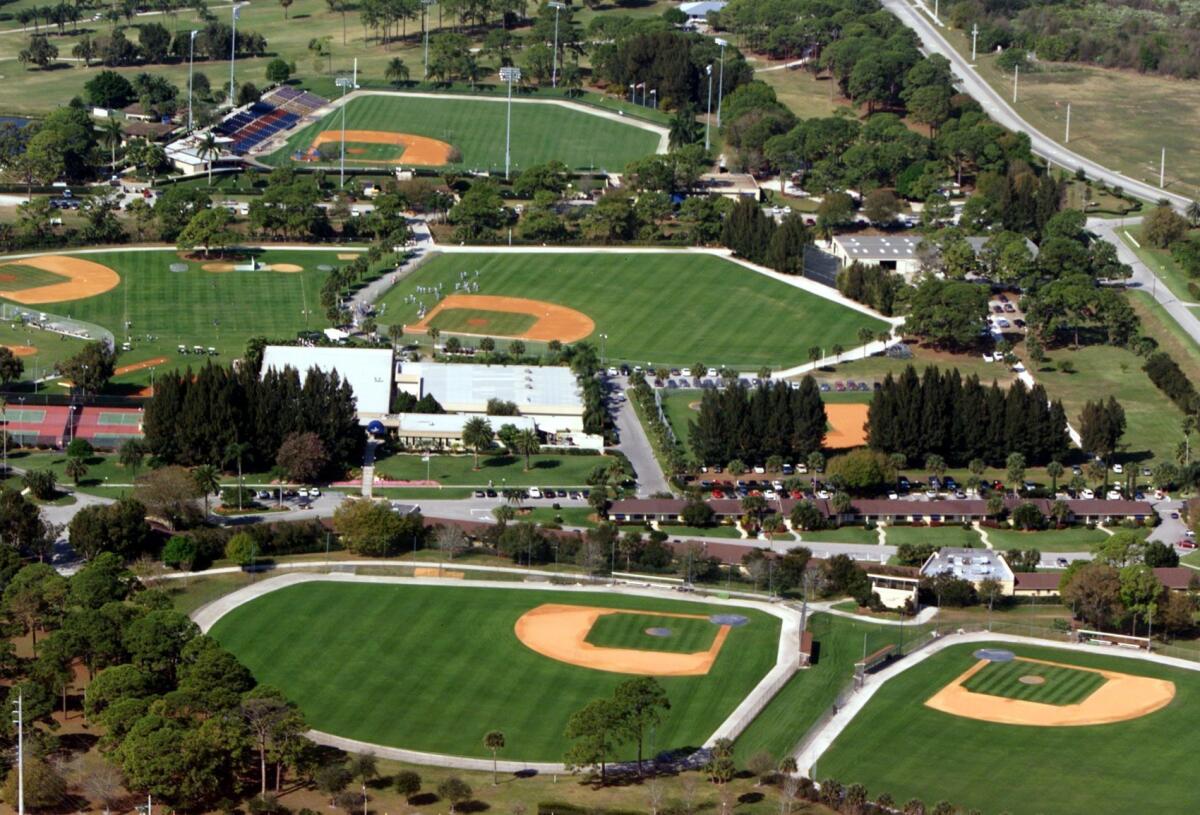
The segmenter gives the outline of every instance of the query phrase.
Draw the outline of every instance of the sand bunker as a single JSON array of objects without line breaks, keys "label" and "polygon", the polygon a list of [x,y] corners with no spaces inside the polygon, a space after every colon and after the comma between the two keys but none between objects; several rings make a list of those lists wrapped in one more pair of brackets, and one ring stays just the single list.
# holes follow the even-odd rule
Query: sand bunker
[{"label": "sand bunker", "polygon": [[[547,657],[581,667],[618,673],[648,676],[701,676],[709,672],[729,633],[730,626],[720,626],[709,650],[693,653],[674,653],[603,647],[586,642],[587,634],[600,616],[611,614],[642,614],[636,610],[555,604],[543,604],[525,613],[517,620],[514,630],[519,640],[529,648]],[[705,615],[677,614],[654,612],[654,616],[708,620]]]},{"label": "sand bunker", "polygon": [[1106,724],[1141,717],[1165,707],[1175,696],[1175,685],[1170,681],[1041,660],[1017,657],[1018,661],[1050,665],[1074,670],[1098,673],[1108,680],[1087,698],[1074,705],[1055,705],[1001,697],[968,691],[962,684],[988,664],[987,660],[979,661],[925,702],[927,707],[957,716],[1003,724],[1056,727]]},{"label": "sand bunker", "polygon": [[[450,163],[453,148],[448,144],[439,140],[421,136],[383,131],[365,130],[345,130],[344,135],[345,141],[369,144],[384,144],[393,145],[403,148],[401,157],[389,160],[370,160],[355,158],[356,163],[391,164],[398,164],[402,162],[409,165],[440,166]],[[319,133],[313,141],[311,147],[318,150],[323,144],[332,143],[342,144],[343,130],[328,130]],[[357,148],[347,148],[347,154],[351,153]]]},{"label": "sand bunker", "polygon": [[120,281],[120,276],[112,269],[101,264],[75,257],[51,255],[20,259],[8,265],[17,265],[35,268],[69,278],[63,282],[8,292],[0,282],[0,296],[25,305],[53,303],[80,299],[95,296],[113,289]]},{"label": "sand bunker", "polygon": [[459,294],[452,294],[444,298],[416,324],[404,327],[406,333],[425,333],[434,317],[441,311],[459,309],[527,314],[536,318],[536,322],[525,332],[514,336],[519,339],[549,342],[553,340],[568,343],[584,339],[595,331],[595,323],[586,315],[568,307],[537,300],[503,296]]},{"label": "sand bunker", "polygon": [[824,407],[831,428],[824,437],[824,446],[831,449],[841,449],[862,446],[868,441],[865,426],[868,416],[869,404],[834,404],[826,403]]}]

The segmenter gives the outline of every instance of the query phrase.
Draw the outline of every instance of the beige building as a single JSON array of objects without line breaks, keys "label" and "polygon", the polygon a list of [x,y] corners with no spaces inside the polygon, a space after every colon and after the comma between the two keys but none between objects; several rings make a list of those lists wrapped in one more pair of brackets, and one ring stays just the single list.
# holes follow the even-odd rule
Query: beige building
[{"label": "beige building", "polygon": [[868,573],[871,584],[872,592],[878,595],[883,606],[892,609],[903,609],[909,604],[913,610],[918,607],[918,592],[919,582],[918,578]]}]

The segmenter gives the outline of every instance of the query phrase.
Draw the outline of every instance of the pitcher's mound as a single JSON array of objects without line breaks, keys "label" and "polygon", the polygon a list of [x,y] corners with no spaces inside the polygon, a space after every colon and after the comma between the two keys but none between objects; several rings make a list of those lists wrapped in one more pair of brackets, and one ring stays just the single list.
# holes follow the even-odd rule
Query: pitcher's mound
[{"label": "pitcher's mound", "polygon": [[1023,675],[1017,680],[1021,683],[1027,685],[1041,685],[1045,684],[1045,677],[1034,675]]}]

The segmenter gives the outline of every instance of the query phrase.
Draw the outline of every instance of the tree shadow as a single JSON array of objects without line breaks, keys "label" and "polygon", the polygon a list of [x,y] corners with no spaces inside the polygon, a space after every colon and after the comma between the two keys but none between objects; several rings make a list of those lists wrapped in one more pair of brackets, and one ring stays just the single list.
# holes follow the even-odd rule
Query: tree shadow
[{"label": "tree shadow", "polygon": [[429,793],[419,793],[407,799],[408,804],[412,806],[429,806],[439,801],[439,797],[430,791]]},{"label": "tree shadow", "polygon": [[465,802],[460,803],[456,806],[455,811],[464,813],[481,812],[487,811],[491,808],[489,804],[483,801],[477,800],[470,800]]}]

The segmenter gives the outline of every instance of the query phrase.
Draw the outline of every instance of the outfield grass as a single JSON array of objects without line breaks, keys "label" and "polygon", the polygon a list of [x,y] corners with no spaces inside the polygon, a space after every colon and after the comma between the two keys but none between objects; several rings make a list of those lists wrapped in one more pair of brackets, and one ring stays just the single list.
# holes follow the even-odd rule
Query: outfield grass
[{"label": "outfield grass", "polygon": [[[513,631],[516,620],[529,609],[548,602],[689,613],[715,613],[719,607],[616,595],[421,586],[313,583],[281,589],[230,612],[211,632],[252,671],[259,681],[279,688],[301,707],[312,727],[356,739],[413,749],[481,757],[491,756],[481,743],[484,732],[503,730],[507,742],[503,757],[514,760],[561,761],[567,742],[563,734],[569,715],[595,698],[606,696],[628,676],[573,666],[543,657],[521,644]],[[732,630],[709,675],[701,677],[661,677],[672,707],[646,752],[700,745],[774,664],[780,622],[760,612],[739,610],[751,623]],[[636,747],[625,744],[620,755],[631,758]]]},{"label": "outfield grass", "polygon": [[[1068,705],[1080,703],[1107,681],[1102,675],[1094,672],[1019,660],[1007,662],[989,662],[980,670],[962,684],[969,692],[1025,701],[1055,705]],[[1023,677],[1036,677],[1043,680],[1043,684],[1034,684],[1021,681]]]},{"label": "outfield grass", "polygon": [[610,459],[599,456],[578,456],[545,454],[530,457],[530,469],[526,470],[524,458],[503,454],[479,456],[479,470],[474,469],[474,457],[470,455],[435,455],[427,465],[420,455],[397,454],[376,460],[376,475],[386,479],[413,481],[425,480],[427,471],[430,479],[445,485],[462,486],[519,486],[583,486],[595,468],[607,464]]},{"label": "outfield grass", "polygon": [[[711,646],[719,627],[707,620],[648,614],[610,614],[600,616],[593,625],[585,639],[588,643],[600,647],[683,653],[694,653],[708,650]],[[651,628],[661,628],[670,632],[669,636],[654,636],[646,632]]]},{"label": "outfield grass", "polygon": [[1089,529],[1084,525],[1057,530],[1047,530],[1031,532],[1025,532],[1015,529],[987,529],[988,538],[993,548],[1006,550],[1035,548],[1043,552],[1070,552],[1087,551],[1094,545],[1105,540],[1108,536],[1103,530]]},{"label": "outfield grass", "polygon": [[[40,306],[48,312],[99,324],[113,332],[119,344],[126,338],[123,327],[128,320],[132,350],[120,354],[117,367],[162,357],[169,361],[157,366],[158,371],[188,365],[202,365],[207,358],[178,355],[177,345],[215,347],[222,362],[241,355],[249,338],[258,335],[282,339],[292,338],[304,328],[319,329],[327,325],[319,300],[320,285],[326,273],[317,270],[317,265],[337,265],[336,251],[283,251],[266,251],[260,258],[267,263],[296,264],[305,268],[301,273],[247,272],[214,273],[201,270],[204,260],[187,261],[188,272],[172,273],[169,264],[183,262],[175,251],[116,251],[86,255],[87,259],[108,266],[118,272],[122,281],[108,292],[89,298]],[[58,346],[58,335],[31,331],[27,336],[34,345]],[[148,368],[115,378],[116,382],[148,383],[153,372]]]},{"label": "outfield grass", "polygon": [[[478,272],[479,294],[516,296],[544,300],[577,309],[596,322],[589,341],[600,347],[600,334],[608,335],[602,349],[608,361],[622,360],[643,365],[693,366],[696,362],[755,370],[764,365],[782,367],[804,361],[810,347],[839,343],[849,348],[858,345],[857,331],[864,326],[879,332],[886,324],[809,293],[712,256],[678,252],[640,254],[451,254],[436,256],[390,290],[380,301],[382,323],[416,323],[418,306],[403,301],[419,287],[443,284],[443,291],[452,291],[461,271]],[[753,321],[754,330],[747,330],[748,321]]]},{"label": "outfield grass", "polygon": [[[500,98],[472,100],[371,95],[350,100],[345,111],[345,127],[349,130],[373,130],[405,133],[438,139],[456,147],[462,157],[457,166],[480,170],[503,170],[505,164],[504,139],[507,106]],[[601,168],[619,172],[631,161],[655,153],[660,137],[653,132],[590,114],[585,109],[568,106],[518,103],[512,105],[511,163],[516,170],[556,159],[575,169]],[[294,134],[283,148],[263,159],[278,166],[292,162],[293,153],[306,151],[318,133],[342,128],[342,114],[339,109]],[[346,163],[353,164],[359,157],[347,154]]]},{"label": "outfield grass", "polygon": [[885,526],[886,544],[896,546],[903,544],[932,544],[938,547],[946,546],[955,547],[978,547],[982,545],[980,537],[976,530],[955,525],[938,527],[896,526]]},{"label": "outfield grass", "polygon": [[[85,492],[90,492],[92,488],[103,487],[108,483],[117,484],[131,484],[134,479],[134,473],[120,465],[115,455],[107,454],[96,454],[84,460],[88,470],[87,474],[81,478],[78,487]],[[68,459],[66,453],[28,450],[9,451],[8,458],[11,466],[27,470],[50,470],[55,473],[58,483],[65,485],[73,485],[71,479],[66,476],[65,470]],[[149,467],[142,467],[141,473],[148,471]]]},{"label": "outfield grass", "polygon": [[884,684],[820,759],[819,777],[867,785],[871,798],[888,791],[899,802],[915,797],[930,802],[946,799],[961,808],[1018,814],[1084,812],[1096,815],[1115,815],[1132,812],[1183,812],[1191,809],[1195,790],[1189,775],[1179,769],[1191,765],[1195,731],[1200,724],[1200,675],[1140,661],[1004,643],[994,645],[1025,657],[1167,679],[1176,684],[1176,698],[1163,710],[1126,722],[1086,727],[1028,727],[979,722],[926,708],[923,702],[976,662],[972,654],[982,643],[950,647],[907,670]]},{"label": "outfield grass", "polygon": [[50,374],[57,363],[76,354],[85,345],[85,341],[42,330],[17,322],[0,322],[0,344],[20,351],[19,358],[24,367],[23,380],[29,381]]}]

